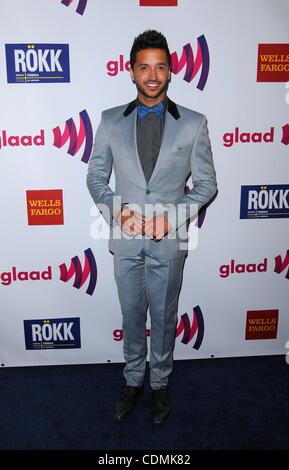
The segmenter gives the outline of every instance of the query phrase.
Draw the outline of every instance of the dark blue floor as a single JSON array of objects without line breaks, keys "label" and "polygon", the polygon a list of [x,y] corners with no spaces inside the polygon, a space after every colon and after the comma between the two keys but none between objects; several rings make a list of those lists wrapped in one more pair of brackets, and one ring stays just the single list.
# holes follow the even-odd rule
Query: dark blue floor
[{"label": "dark blue floor", "polygon": [[145,395],[125,422],[116,423],[112,421],[112,407],[123,385],[122,377],[123,364],[5,368],[0,370],[1,385],[0,390],[0,449],[14,449],[45,450],[62,449],[134,450],[190,450],[199,449],[204,450],[241,449],[258,450],[289,449],[289,369],[284,356],[267,356],[261,357],[176,361],[173,374],[170,381],[170,392],[172,404],[172,414],[163,426],[153,425],[150,413],[150,392],[147,374]]}]

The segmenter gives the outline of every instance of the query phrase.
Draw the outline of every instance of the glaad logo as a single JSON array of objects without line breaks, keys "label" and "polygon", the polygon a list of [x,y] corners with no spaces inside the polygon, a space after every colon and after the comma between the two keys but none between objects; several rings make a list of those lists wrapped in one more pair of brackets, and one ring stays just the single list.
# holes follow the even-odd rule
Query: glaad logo
[{"label": "glaad logo", "polygon": [[[187,345],[192,339],[197,331],[197,337],[193,346],[193,348],[198,350],[202,343],[204,335],[204,321],[203,317],[202,312],[199,306],[195,306],[193,310],[192,324],[190,324],[190,320],[188,314],[186,313],[182,315],[180,321],[176,330],[176,337],[180,336],[183,332],[183,336],[181,342]],[[116,341],[123,341],[123,329],[117,329],[113,331],[113,339]],[[150,337],[151,333],[150,329],[146,329],[146,336]]]},{"label": "glaad logo", "polygon": [[44,146],[45,144],[45,140],[44,131],[42,128],[38,134],[34,136],[30,135],[17,136],[19,135],[8,135],[7,131],[3,129],[0,135],[0,149],[4,147],[17,147],[22,146],[24,147],[36,145],[34,146]]},{"label": "glaad logo", "polygon": [[[266,132],[240,132],[240,128],[236,127],[233,132],[228,132],[223,135],[223,145],[226,147],[231,147],[236,144],[243,143],[273,143],[275,140],[275,128],[270,126],[270,130]],[[285,124],[287,125],[282,126],[282,130],[281,143],[288,145],[289,141],[289,124]]]},{"label": "glaad logo", "polygon": [[231,274],[250,273],[263,272],[267,272],[268,258],[264,258],[263,262],[257,263],[247,263],[249,264],[241,263],[237,263],[234,259],[230,261],[230,264],[225,264],[220,266],[219,271],[219,273],[220,277],[224,278],[228,278]]},{"label": "glaad logo", "polygon": [[240,219],[265,218],[289,218],[289,187],[288,183],[283,185],[269,185],[259,186],[255,185],[243,186],[241,188]]},{"label": "glaad logo", "polygon": [[[76,0],[78,1],[78,5],[76,9],[76,12],[81,15],[83,15],[85,11],[87,4],[87,0]],[[74,0],[61,0],[61,3],[66,6],[70,6],[72,4]]]},{"label": "glaad logo", "polygon": [[84,163],[88,163],[90,157],[92,152],[93,142],[93,131],[90,119],[88,114],[86,110],[84,110],[79,113],[80,119],[80,125],[78,133],[76,127],[74,120],[71,118],[66,121],[64,131],[62,134],[59,125],[53,129],[54,139],[53,145],[59,148],[63,147],[69,139],[69,147],[67,153],[73,156],[79,151],[85,139],[85,145],[81,159]]},{"label": "glaad logo", "polygon": [[89,248],[84,251],[85,257],[85,261],[83,269],[78,256],[73,257],[71,260],[70,268],[68,269],[64,262],[59,266],[60,272],[60,280],[64,282],[68,282],[73,276],[75,277],[73,287],[80,289],[86,281],[89,275],[90,278],[86,293],[92,295],[95,289],[97,280],[97,268],[95,259],[92,250]]},{"label": "glaad logo", "polygon": [[30,271],[18,271],[14,265],[10,271],[0,273],[0,281],[2,285],[7,286],[12,284],[12,282],[21,281],[26,281],[30,280],[33,281],[48,280],[52,280],[52,267],[50,266],[47,267],[47,270],[42,271],[38,270]]},{"label": "glaad logo", "polygon": [[172,67],[172,73],[177,74],[186,66],[186,70],[183,79],[189,83],[194,79],[201,67],[202,69],[200,77],[197,86],[198,89],[203,90],[206,84],[209,72],[210,59],[209,55],[209,51],[206,39],[204,35],[202,35],[197,38],[197,53],[195,59],[193,52],[190,42],[183,47],[182,55],[179,61],[178,56],[176,52],[171,53]]},{"label": "glaad logo", "polygon": [[6,56],[7,79],[8,83],[63,83],[70,82],[69,53],[69,44],[36,44],[5,44]]},{"label": "glaad logo", "polygon": [[192,347],[197,350],[199,349],[202,343],[204,335],[204,321],[202,313],[199,305],[193,308],[192,320],[192,324],[190,324],[190,320],[188,314],[186,313],[182,315],[176,333],[176,338],[183,333],[183,338],[182,336],[181,342],[187,345],[190,342],[197,332],[197,336],[195,341]]},{"label": "glaad logo", "polygon": [[64,318],[40,320],[24,320],[25,345],[27,350],[52,349],[62,349],[81,348],[80,329],[80,318]]},{"label": "glaad logo", "polygon": [[[238,263],[237,264],[235,260],[231,260],[229,264],[220,265],[219,272],[220,277],[224,278],[228,278],[230,275],[235,274],[253,273],[262,272],[268,272],[268,258],[264,258],[262,262],[258,263],[251,263],[247,264],[243,263]],[[274,273],[280,274],[288,268],[285,278],[289,280],[289,251],[288,249],[283,260],[281,254],[277,255],[274,259],[275,262],[274,267]]]},{"label": "glaad logo", "polygon": [[[93,131],[91,122],[88,114],[86,110],[79,112],[80,123],[78,132],[74,120],[71,118],[66,121],[63,133],[61,131],[59,125],[52,129],[53,135],[53,145],[59,149],[63,147],[69,139],[69,146],[67,153],[74,156],[79,152],[85,140],[85,143],[82,155],[81,162],[88,163],[92,152],[93,144]],[[46,145],[45,138],[45,132],[42,128],[36,136],[28,135],[19,136],[15,135],[9,135],[7,131],[5,130],[0,131],[0,149],[6,147],[17,147],[21,146],[25,147],[30,146],[42,146]]]},{"label": "glaad logo", "polygon": [[[178,55],[176,51],[171,54],[172,66],[172,71],[175,75],[179,74],[184,67],[186,67],[183,79],[190,84],[201,68],[201,74],[197,86],[198,89],[203,90],[206,84],[208,78],[210,62],[209,51],[207,42],[205,36],[202,35],[197,38],[197,51],[195,59],[194,57],[193,50],[190,43],[186,44],[183,48],[181,57],[178,60]],[[106,65],[108,76],[117,76],[121,72],[130,70],[130,62],[125,60],[124,55],[120,54],[119,60],[110,60]]]},{"label": "glaad logo", "polygon": [[[84,268],[82,268],[81,263],[78,256],[73,257],[71,260],[71,264],[68,270],[64,262],[59,266],[60,274],[60,280],[67,283],[74,275],[75,277],[73,287],[80,289],[86,281],[89,275],[90,277],[89,284],[86,291],[87,294],[92,295],[95,289],[97,278],[97,268],[95,259],[92,250],[89,248],[84,251],[85,259]],[[23,281],[52,281],[52,267],[48,265],[47,270],[39,271],[41,270],[29,271],[18,271],[14,265],[10,271],[0,273],[0,283],[5,286],[10,286],[12,282]]]}]

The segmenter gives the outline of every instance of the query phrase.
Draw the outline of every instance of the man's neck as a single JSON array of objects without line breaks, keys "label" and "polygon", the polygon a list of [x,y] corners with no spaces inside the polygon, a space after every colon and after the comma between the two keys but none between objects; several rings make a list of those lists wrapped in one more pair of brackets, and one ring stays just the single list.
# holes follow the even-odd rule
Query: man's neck
[{"label": "man's neck", "polygon": [[138,95],[137,98],[138,102],[143,105],[148,107],[152,107],[167,100],[167,96],[166,94],[154,99],[146,98],[146,97]]}]

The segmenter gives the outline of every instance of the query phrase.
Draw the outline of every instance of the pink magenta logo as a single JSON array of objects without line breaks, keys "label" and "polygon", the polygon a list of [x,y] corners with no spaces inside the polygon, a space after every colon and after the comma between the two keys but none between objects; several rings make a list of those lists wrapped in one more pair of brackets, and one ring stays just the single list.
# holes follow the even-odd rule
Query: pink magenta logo
[{"label": "pink magenta logo", "polygon": [[[202,343],[204,335],[204,321],[203,317],[202,312],[199,306],[195,306],[193,310],[192,317],[192,325],[190,321],[188,314],[186,313],[182,315],[176,330],[176,338],[183,334],[181,342],[187,345],[192,340],[197,332],[197,336],[193,348],[197,350],[199,349]],[[114,341],[123,341],[123,329],[115,329],[113,332],[113,337]],[[151,333],[150,329],[146,328],[146,336],[150,337]]]},{"label": "pink magenta logo", "polygon": [[[76,7],[76,12],[81,15],[83,15],[87,5],[87,0],[76,0],[78,4],[77,9]],[[61,0],[61,3],[66,6],[70,6],[74,1],[75,4],[74,0]]]},{"label": "pink magenta logo", "polygon": [[200,306],[193,307],[192,320],[191,324],[188,314],[184,313],[181,317],[176,333],[176,338],[182,334],[183,334],[181,342],[187,345],[192,340],[196,333],[197,333],[196,339],[192,347],[197,350],[199,349],[202,343],[204,335],[204,320],[202,312]]},{"label": "pink magenta logo", "polygon": [[[210,62],[209,51],[206,39],[204,35],[202,35],[197,38],[197,52],[195,58],[191,44],[189,43],[184,46],[179,60],[177,52],[173,52],[171,55],[172,65],[172,71],[175,75],[179,74],[185,66],[185,73],[183,78],[186,82],[191,83],[201,69],[201,73],[197,85],[197,89],[203,90],[206,84],[208,78]],[[124,55],[122,53],[117,60],[109,60],[106,65],[108,75],[113,77],[118,75],[121,72],[130,70],[130,61],[125,59]]]},{"label": "pink magenta logo", "polygon": [[179,61],[176,51],[171,54],[172,66],[172,73],[177,74],[186,66],[186,70],[183,79],[189,83],[193,80],[201,68],[201,74],[197,86],[198,89],[203,90],[206,84],[208,78],[210,62],[209,51],[206,39],[204,35],[202,35],[197,38],[197,51],[195,59],[192,48],[190,43],[186,44],[183,48],[182,55]]},{"label": "pink magenta logo", "polygon": [[83,269],[80,260],[78,256],[76,256],[71,259],[69,270],[64,262],[59,266],[60,272],[60,280],[67,283],[72,277],[76,278],[74,280],[73,287],[80,289],[84,284],[90,275],[89,283],[86,292],[87,294],[92,295],[95,289],[97,280],[97,268],[95,259],[92,250],[89,248],[84,251],[85,257],[84,267]]},{"label": "pink magenta logo", "polygon": [[281,274],[288,266],[288,268],[287,272],[285,276],[288,280],[289,278],[289,250],[287,250],[284,260],[282,260],[281,255],[277,255],[275,258],[275,265],[274,272]]},{"label": "pink magenta logo", "polygon": [[283,145],[288,145],[289,143],[289,124],[287,123],[286,125],[282,126],[282,136],[281,143],[285,144]]},{"label": "pink magenta logo", "polygon": [[73,156],[79,151],[85,139],[85,145],[81,160],[85,163],[88,163],[90,157],[92,152],[93,144],[93,131],[90,119],[88,114],[86,110],[84,110],[79,113],[80,119],[80,125],[78,133],[74,120],[71,118],[66,121],[64,131],[62,134],[59,125],[53,129],[54,139],[53,145],[59,148],[63,147],[69,139],[69,147],[67,153]]}]

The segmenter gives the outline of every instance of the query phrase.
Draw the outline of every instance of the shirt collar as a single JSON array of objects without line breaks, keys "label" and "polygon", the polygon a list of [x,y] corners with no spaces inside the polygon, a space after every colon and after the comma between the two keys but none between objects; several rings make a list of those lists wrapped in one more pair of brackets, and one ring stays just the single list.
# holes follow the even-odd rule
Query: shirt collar
[{"label": "shirt collar", "polygon": [[[167,97],[163,100],[163,104],[166,99],[166,106],[167,110],[176,120],[180,118],[180,114],[177,105]],[[137,97],[136,99],[129,103],[123,113],[123,114],[126,118],[136,107],[139,101]]]}]

